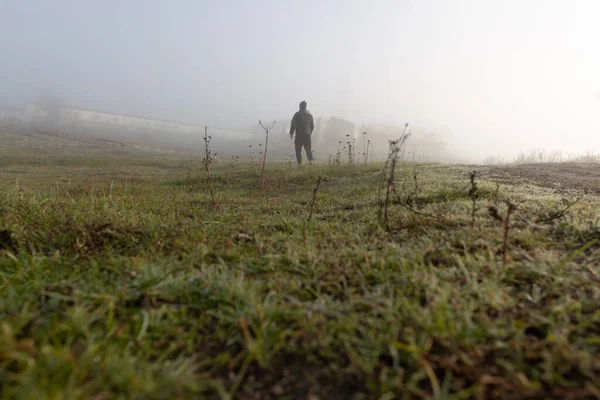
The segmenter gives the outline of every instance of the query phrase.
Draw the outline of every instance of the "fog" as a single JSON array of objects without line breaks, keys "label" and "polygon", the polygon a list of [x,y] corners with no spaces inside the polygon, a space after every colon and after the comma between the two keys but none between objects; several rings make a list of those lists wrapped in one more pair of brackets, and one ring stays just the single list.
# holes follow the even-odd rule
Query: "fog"
[{"label": "fog", "polygon": [[363,0],[256,1],[147,0],[0,0],[0,109],[16,109],[43,96],[53,96],[74,107],[209,126],[222,129],[243,130],[260,120],[289,120],[302,100],[307,100],[309,110],[316,116],[342,118],[356,123],[400,126],[407,122],[422,132],[433,132],[447,142],[449,151],[461,159],[479,161],[488,156],[510,157],[533,148],[560,149],[565,153],[579,153],[600,148],[600,30],[598,1],[519,0]]}]

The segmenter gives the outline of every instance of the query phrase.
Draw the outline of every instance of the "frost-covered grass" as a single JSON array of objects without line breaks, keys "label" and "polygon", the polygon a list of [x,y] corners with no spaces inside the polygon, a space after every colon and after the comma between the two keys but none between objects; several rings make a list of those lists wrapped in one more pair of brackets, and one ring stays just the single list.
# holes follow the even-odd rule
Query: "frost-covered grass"
[{"label": "frost-covered grass", "polygon": [[[266,192],[260,190],[257,166],[216,163],[213,171],[218,207],[212,207],[205,176],[189,161],[170,156],[71,159],[67,155],[0,165],[0,392],[3,398],[99,398],[309,398],[313,399],[472,398],[588,398],[600,395],[600,285],[600,216],[597,197],[585,196],[565,217],[537,223],[564,208],[563,199],[574,200],[579,194],[556,193],[480,167],[479,194],[472,228],[468,167],[431,164],[399,166],[388,231],[380,226],[377,216],[381,167],[316,167],[299,170],[282,165],[266,166]],[[510,222],[507,264],[502,263],[503,226],[487,214],[489,205],[505,214],[505,199],[519,205]],[[311,221],[307,223],[315,181],[324,176]],[[416,197],[412,171],[419,169]]]}]

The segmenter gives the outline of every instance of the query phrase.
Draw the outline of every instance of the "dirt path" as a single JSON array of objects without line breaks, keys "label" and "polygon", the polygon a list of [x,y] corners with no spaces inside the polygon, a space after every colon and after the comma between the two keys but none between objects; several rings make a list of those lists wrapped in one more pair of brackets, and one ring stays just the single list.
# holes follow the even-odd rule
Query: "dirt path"
[{"label": "dirt path", "polygon": [[506,174],[505,178],[513,177],[527,180],[539,185],[559,189],[584,189],[596,194],[600,194],[600,164],[590,163],[581,164],[571,163],[553,163],[551,164],[535,164],[517,165],[497,168],[492,173],[501,177]]}]

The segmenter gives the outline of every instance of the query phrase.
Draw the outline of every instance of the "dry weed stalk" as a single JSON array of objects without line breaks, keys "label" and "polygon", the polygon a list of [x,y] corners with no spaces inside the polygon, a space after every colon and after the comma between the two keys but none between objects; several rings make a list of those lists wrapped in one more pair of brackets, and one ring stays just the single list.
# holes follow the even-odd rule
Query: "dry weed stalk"
[{"label": "dry weed stalk", "polygon": [[472,203],[472,211],[471,209],[472,222],[471,227],[474,228],[475,226],[475,214],[477,210],[476,203],[479,197],[479,193],[477,183],[476,184],[477,171],[471,171],[469,175],[470,181],[470,188],[468,194],[471,199]]},{"label": "dry weed stalk", "polygon": [[265,132],[266,136],[265,143],[265,147],[263,156],[261,174],[259,186],[261,190],[265,190],[265,182],[264,175],[266,166],[267,154],[268,145],[269,133],[274,126],[276,122],[274,120],[270,127],[266,127],[259,119],[259,123]]},{"label": "dry weed stalk", "polygon": [[[363,153],[365,167],[367,165],[368,153],[368,145],[366,140],[367,132],[363,132],[362,134],[363,138]],[[370,144],[370,141],[369,142]]]},{"label": "dry weed stalk", "polygon": [[414,188],[415,204],[417,208],[419,208],[418,199],[418,194],[419,190],[418,183],[418,179],[419,171],[415,169],[413,172],[413,177],[415,189]]},{"label": "dry weed stalk", "polygon": [[317,181],[313,188],[313,196],[311,202],[309,215],[307,221],[308,222],[310,222],[317,202],[317,197],[318,191],[321,185],[326,180],[321,176],[319,176]]},{"label": "dry weed stalk", "polygon": [[510,229],[510,220],[511,216],[517,209],[520,203],[516,204],[508,200],[503,200],[507,206],[507,210],[505,216],[503,217],[498,209],[495,205],[490,205],[488,208],[488,212],[491,218],[497,221],[502,225],[503,233],[502,256],[503,254],[503,264],[506,265],[508,261],[508,241]]},{"label": "dry weed stalk", "polygon": [[508,241],[510,225],[510,217],[513,212],[517,209],[517,205],[509,201],[506,201],[507,207],[507,212],[504,221],[503,249],[503,264],[505,265],[507,264],[508,250]]},{"label": "dry weed stalk", "polygon": [[208,178],[210,194],[211,194],[211,204],[214,208],[217,205],[215,197],[213,181],[213,175],[210,169],[210,165],[211,165],[214,159],[217,154],[211,152],[209,145],[212,137],[207,135],[207,128],[205,125],[204,143],[205,141],[205,153],[203,158],[202,163],[206,171]]},{"label": "dry weed stalk", "polygon": [[353,152],[352,154],[353,147],[352,143],[350,140],[350,135],[348,134],[346,134],[347,141],[348,155],[348,162],[351,166],[353,163]]},{"label": "dry weed stalk", "polygon": [[381,200],[381,191],[385,185],[385,197],[383,201],[380,200],[379,218],[382,225],[389,231],[388,218],[388,213],[390,202],[390,195],[394,189],[395,181],[395,172],[399,157],[403,149],[406,142],[410,136],[410,133],[407,133],[408,123],[406,123],[403,131],[400,137],[396,140],[389,142],[389,148],[388,157],[384,165],[382,173],[382,184],[379,190],[379,196]]}]

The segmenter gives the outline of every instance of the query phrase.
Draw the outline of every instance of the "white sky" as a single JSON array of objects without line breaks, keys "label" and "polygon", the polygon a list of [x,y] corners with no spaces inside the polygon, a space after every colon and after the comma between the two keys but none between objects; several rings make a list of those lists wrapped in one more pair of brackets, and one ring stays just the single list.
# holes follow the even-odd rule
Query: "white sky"
[{"label": "white sky", "polygon": [[600,0],[371,0],[252,0],[175,0],[171,1],[151,0],[0,0],[0,105],[22,103],[48,91],[82,107],[233,128],[260,119],[291,117],[300,100],[307,100],[314,115],[345,117],[355,122],[407,122],[445,135],[459,154],[481,159],[488,155],[510,156],[533,148],[562,149],[564,153],[576,153],[600,148],[600,41]]}]

